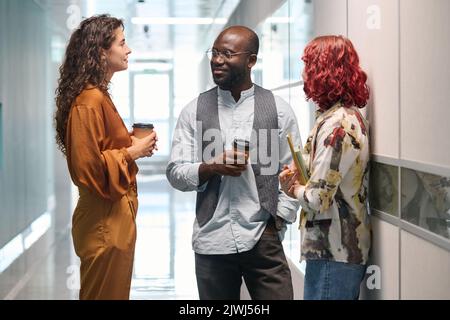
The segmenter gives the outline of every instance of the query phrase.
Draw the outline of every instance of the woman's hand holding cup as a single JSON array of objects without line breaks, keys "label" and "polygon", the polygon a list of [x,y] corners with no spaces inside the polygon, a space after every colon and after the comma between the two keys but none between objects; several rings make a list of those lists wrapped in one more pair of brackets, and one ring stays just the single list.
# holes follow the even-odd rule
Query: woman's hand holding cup
[{"label": "woman's hand holding cup", "polygon": [[152,124],[133,124],[133,135],[130,136],[132,141],[132,146],[127,149],[132,159],[135,160],[144,157],[152,157],[154,150],[158,150],[156,143],[158,141],[156,132],[153,130],[154,128]]}]

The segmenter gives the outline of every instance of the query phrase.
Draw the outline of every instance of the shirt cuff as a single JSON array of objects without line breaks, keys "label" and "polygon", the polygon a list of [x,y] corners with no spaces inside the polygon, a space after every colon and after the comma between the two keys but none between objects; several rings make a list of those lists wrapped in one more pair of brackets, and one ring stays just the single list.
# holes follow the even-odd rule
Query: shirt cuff
[{"label": "shirt cuff", "polygon": [[308,207],[308,203],[305,200],[305,195],[306,189],[304,185],[301,185],[299,189],[299,191],[296,196],[299,201],[302,208]]},{"label": "shirt cuff", "polygon": [[[293,204],[289,207],[284,206],[279,203],[278,205],[277,212],[277,216],[282,219],[286,223],[294,223],[296,219],[297,213],[299,207],[298,204]],[[297,200],[293,199],[294,201],[298,203]]]},{"label": "shirt cuff", "polygon": [[202,163],[200,161],[199,163],[195,163],[191,166],[189,168],[187,172],[186,177],[189,182],[189,184],[193,185],[195,187],[195,191],[200,192],[206,191],[205,190],[208,183],[209,182],[205,182],[203,185],[199,186],[199,168]]}]

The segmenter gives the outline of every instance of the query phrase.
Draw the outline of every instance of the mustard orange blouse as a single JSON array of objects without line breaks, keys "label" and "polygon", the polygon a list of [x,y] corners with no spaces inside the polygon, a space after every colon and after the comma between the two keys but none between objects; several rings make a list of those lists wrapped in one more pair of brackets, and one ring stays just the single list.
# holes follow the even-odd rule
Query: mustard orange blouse
[{"label": "mustard orange blouse", "polygon": [[71,109],[68,120],[66,138],[67,161],[71,177],[75,185],[87,188],[92,192],[103,198],[114,201],[118,200],[125,194],[131,186],[135,186],[138,168],[134,160],[132,160],[126,148],[132,145],[128,131],[109,96],[97,88],[90,86],[83,90],[76,99]]}]

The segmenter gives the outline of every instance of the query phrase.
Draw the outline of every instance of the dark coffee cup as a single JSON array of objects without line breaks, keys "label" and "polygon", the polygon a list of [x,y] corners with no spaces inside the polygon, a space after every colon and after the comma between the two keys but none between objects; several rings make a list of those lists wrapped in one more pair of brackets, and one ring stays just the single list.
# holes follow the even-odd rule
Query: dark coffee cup
[{"label": "dark coffee cup", "polygon": [[[250,143],[248,140],[240,139],[235,138],[233,142],[233,150],[245,153],[245,163],[246,165],[248,160],[250,149]],[[236,156],[235,161],[237,161],[238,160]]]},{"label": "dark coffee cup", "polygon": [[153,132],[154,127],[153,124],[141,123],[136,123],[132,125],[133,129],[133,135],[137,138],[141,139],[149,135]]}]

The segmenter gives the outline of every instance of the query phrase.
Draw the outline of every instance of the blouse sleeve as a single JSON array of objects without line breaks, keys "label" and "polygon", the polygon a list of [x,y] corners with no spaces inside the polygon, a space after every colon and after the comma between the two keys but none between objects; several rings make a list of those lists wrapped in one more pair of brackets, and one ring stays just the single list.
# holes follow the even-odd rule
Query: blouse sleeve
[{"label": "blouse sleeve", "polygon": [[312,159],[311,169],[312,168],[311,176],[306,185],[301,187],[297,197],[301,205],[308,211],[319,213],[325,212],[330,207],[334,200],[335,195],[342,179],[353,165],[360,151],[352,144],[352,138],[341,125],[340,121],[332,121],[335,123],[327,123],[323,125],[318,133],[316,140],[316,149]]},{"label": "blouse sleeve", "polygon": [[121,198],[127,191],[137,172],[137,167],[135,163],[131,158],[126,148],[101,151],[105,136],[103,120],[99,113],[92,107],[84,105],[74,106],[71,112],[68,136],[68,158],[70,154],[69,165],[71,168],[72,177],[76,185],[85,187],[103,198],[115,201]]}]

